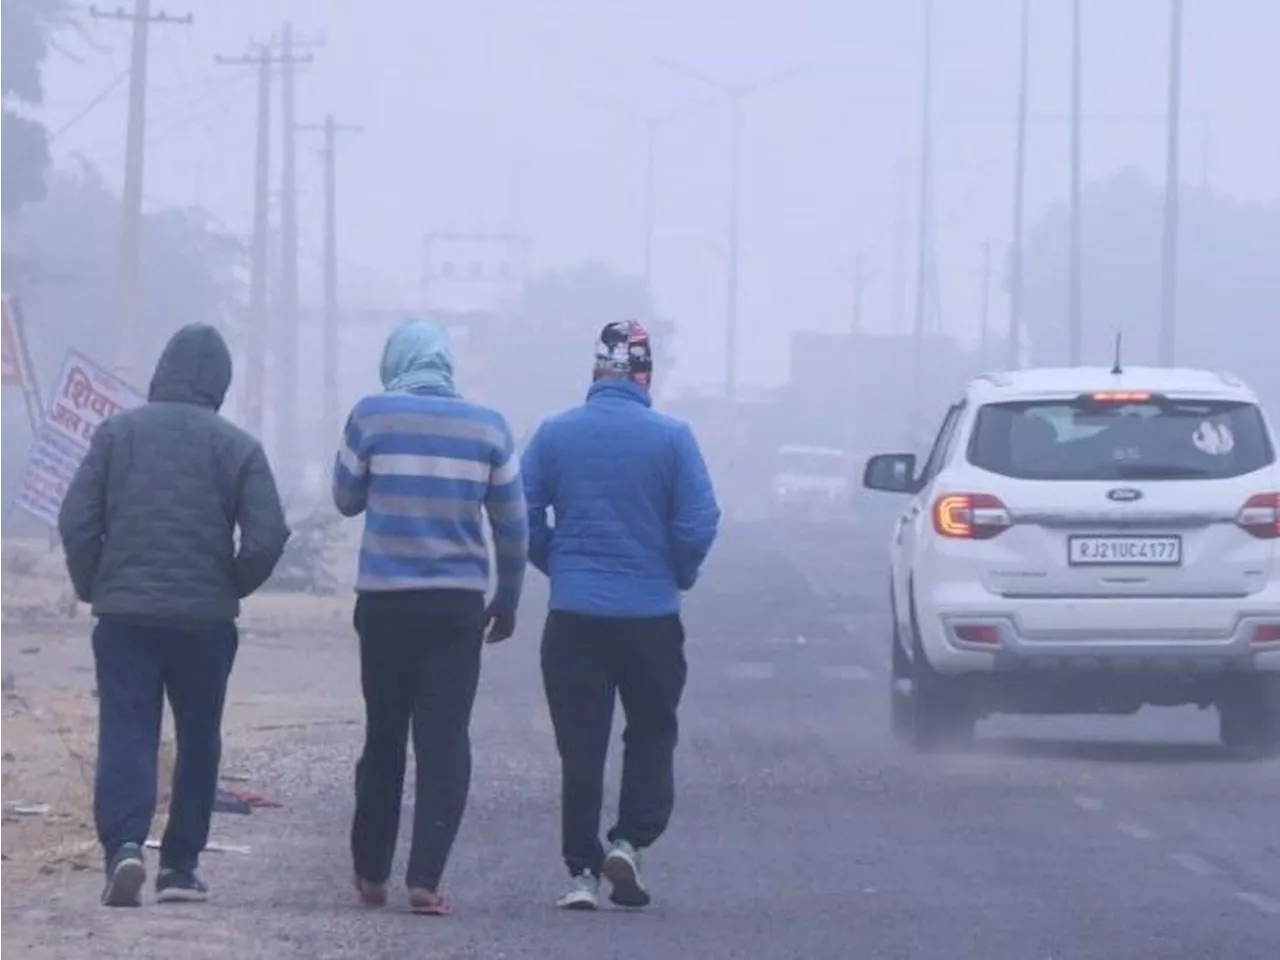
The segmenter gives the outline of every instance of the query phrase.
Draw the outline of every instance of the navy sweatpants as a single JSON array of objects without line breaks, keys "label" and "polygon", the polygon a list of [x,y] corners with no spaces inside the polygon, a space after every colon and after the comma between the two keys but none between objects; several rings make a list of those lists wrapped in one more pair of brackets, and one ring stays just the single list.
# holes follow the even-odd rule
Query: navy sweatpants
[{"label": "navy sweatpants", "polygon": [[173,626],[145,625],[101,618],[93,632],[99,705],[99,738],[94,810],[99,839],[108,862],[124,843],[144,844],[156,809],[159,750],[164,702],[167,695],[174,718],[176,755],[168,825],[162,840],[161,867],[193,872],[207,842],[217,787],[221,748],[221,722],[229,677],[239,642],[234,622]]}]

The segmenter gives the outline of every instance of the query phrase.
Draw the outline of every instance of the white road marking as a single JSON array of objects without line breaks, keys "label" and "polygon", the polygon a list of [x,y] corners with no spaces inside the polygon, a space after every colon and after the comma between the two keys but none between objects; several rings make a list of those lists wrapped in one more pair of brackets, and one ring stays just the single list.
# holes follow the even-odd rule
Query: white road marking
[{"label": "white road marking", "polygon": [[1119,831],[1135,839],[1142,840],[1148,840],[1153,839],[1156,835],[1153,831],[1141,825],[1127,822],[1120,822],[1115,825]]},{"label": "white road marking", "polygon": [[775,678],[777,671],[775,665],[767,662],[742,662],[733,664],[728,667],[728,675],[734,679],[755,680],[765,680]]},{"label": "white road marking", "polygon": [[824,677],[835,680],[860,681],[870,679],[872,675],[871,671],[859,665],[853,664],[835,665],[825,665],[821,668],[821,672]]},{"label": "white road marking", "polygon": [[1085,810],[1094,811],[1101,809],[1103,806],[1103,802],[1096,798],[1082,794],[1074,794],[1071,799],[1078,806]]},{"label": "white road marking", "polygon": [[1280,916],[1280,901],[1265,895],[1249,891],[1237,891],[1234,896],[1241,901],[1247,903],[1268,914]]},{"label": "white road marking", "polygon": [[1182,852],[1177,852],[1169,855],[1171,860],[1190,872],[1203,876],[1213,875],[1217,870],[1205,859],[1195,854]]}]

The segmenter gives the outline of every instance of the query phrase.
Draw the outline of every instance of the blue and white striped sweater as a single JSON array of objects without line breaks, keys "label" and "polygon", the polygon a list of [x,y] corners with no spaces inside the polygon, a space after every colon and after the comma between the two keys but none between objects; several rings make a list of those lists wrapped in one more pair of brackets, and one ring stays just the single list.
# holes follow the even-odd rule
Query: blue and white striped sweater
[{"label": "blue and white striped sweater", "polygon": [[528,532],[526,508],[512,434],[506,420],[497,412],[454,396],[419,393],[392,392],[367,396],[352,409],[334,469],[333,495],[336,506],[346,517],[366,513],[356,586],[358,592],[435,588],[488,589],[491,570],[482,514],[487,514],[493,537],[497,579],[495,603],[513,610],[519,602],[527,556]]}]

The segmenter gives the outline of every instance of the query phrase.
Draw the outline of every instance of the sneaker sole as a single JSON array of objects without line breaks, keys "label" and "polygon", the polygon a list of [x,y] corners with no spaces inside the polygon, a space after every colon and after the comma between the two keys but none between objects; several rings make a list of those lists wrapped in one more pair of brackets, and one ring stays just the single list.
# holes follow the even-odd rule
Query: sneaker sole
[{"label": "sneaker sole", "polygon": [[141,907],[141,892],[146,880],[145,866],[140,859],[126,859],[115,866],[102,896],[102,905],[109,907]]},{"label": "sneaker sole", "polygon": [[597,899],[593,898],[582,897],[573,899],[563,900],[563,899],[556,904],[560,909],[581,912],[590,912],[598,910],[599,906]]},{"label": "sneaker sole", "polygon": [[602,872],[612,885],[610,899],[614,904],[627,907],[643,907],[650,905],[651,897],[640,883],[635,864],[627,858],[620,856],[607,856],[604,862]]},{"label": "sneaker sole", "polygon": [[208,901],[209,893],[194,890],[170,888],[163,891],[157,891],[156,898],[156,903],[203,903]]}]

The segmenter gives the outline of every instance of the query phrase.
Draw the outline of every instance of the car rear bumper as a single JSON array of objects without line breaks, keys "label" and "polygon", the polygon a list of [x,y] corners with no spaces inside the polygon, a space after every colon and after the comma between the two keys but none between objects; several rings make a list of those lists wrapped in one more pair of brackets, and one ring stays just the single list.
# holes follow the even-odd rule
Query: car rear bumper
[{"label": "car rear bumper", "polygon": [[[1152,601],[1034,601],[1035,611],[1019,611],[1027,603],[952,603],[919,610],[921,639],[932,667],[945,674],[1005,671],[1143,673],[1157,674],[1243,672],[1280,672],[1280,643],[1255,643],[1259,626],[1280,622],[1280,597],[1269,592],[1242,600],[1164,601],[1165,607],[1152,608]],[[1042,605],[1058,603],[1063,615],[1057,626],[1048,626]],[[1187,615],[1177,617],[1167,604],[1183,605]]]}]

